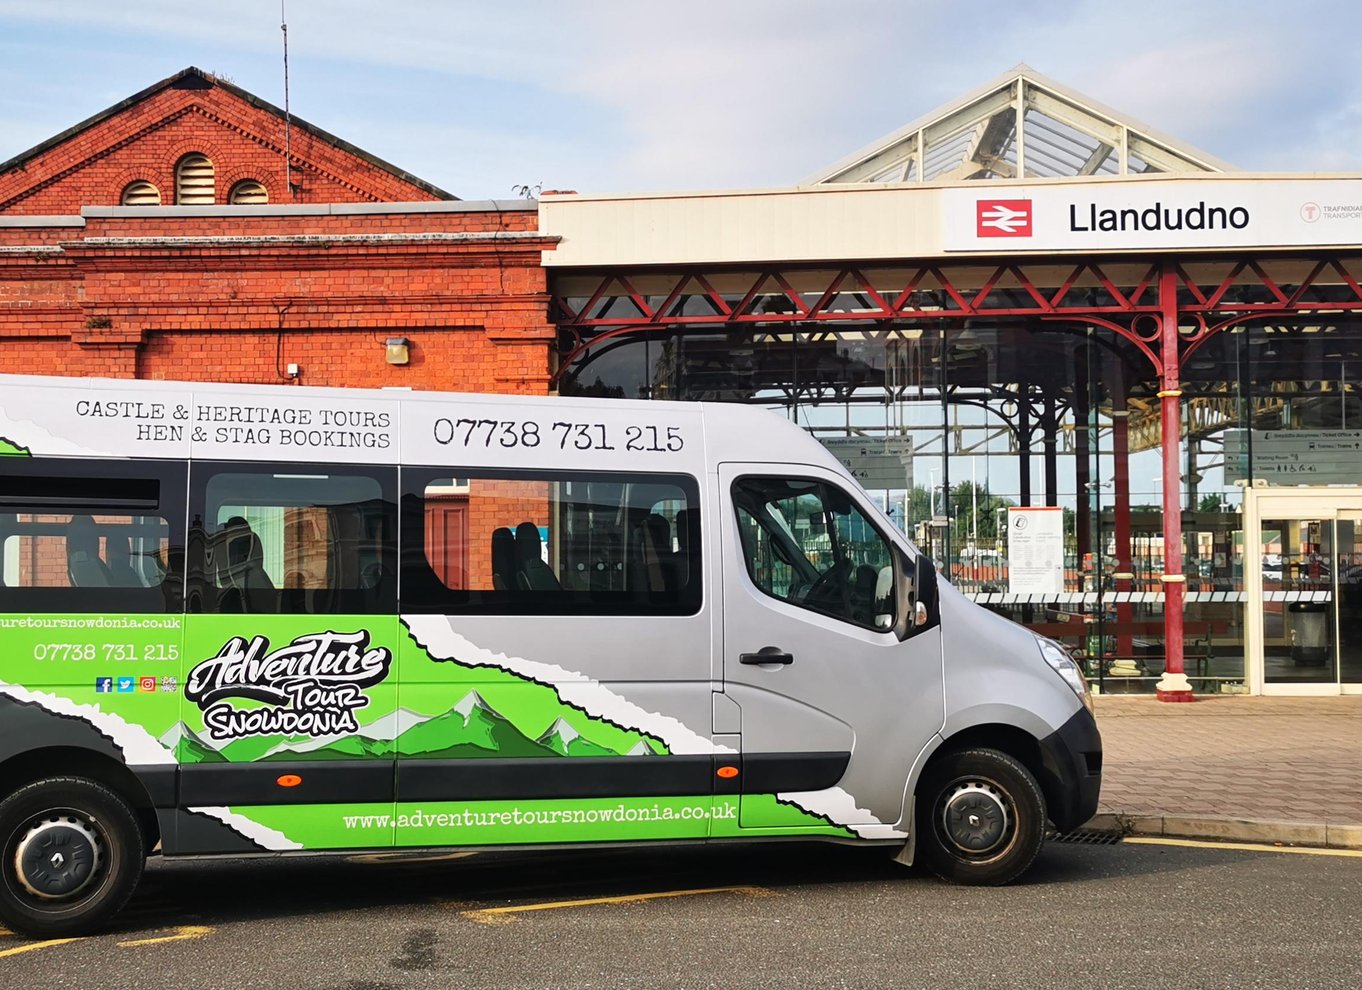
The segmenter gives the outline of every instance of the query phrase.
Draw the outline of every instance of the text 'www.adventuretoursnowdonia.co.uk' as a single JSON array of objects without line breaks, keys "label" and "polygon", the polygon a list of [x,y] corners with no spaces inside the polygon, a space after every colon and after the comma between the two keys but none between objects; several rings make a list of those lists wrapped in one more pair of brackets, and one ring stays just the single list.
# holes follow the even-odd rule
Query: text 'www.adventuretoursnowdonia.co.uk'
[{"label": "text 'www.adventuretoursnowdonia.co.uk'", "polygon": [[181,628],[182,619],[178,616],[162,616],[150,617],[128,616],[39,616],[24,615],[0,617],[0,628],[7,629],[158,629],[177,630]]},{"label": "text 'www.adventuretoursnowdonia.co.uk'", "polygon": [[737,803],[722,803],[711,808],[708,804],[682,805],[658,805],[639,807],[618,806],[592,809],[511,809],[475,811],[470,809],[454,812],[431,812],[415,811],[397,814],[341,815],[346,830],[439,828],[460,829],[499,827],[564,826],[610,823],[642,823],[715,820],[735,820],[739,817]]}]

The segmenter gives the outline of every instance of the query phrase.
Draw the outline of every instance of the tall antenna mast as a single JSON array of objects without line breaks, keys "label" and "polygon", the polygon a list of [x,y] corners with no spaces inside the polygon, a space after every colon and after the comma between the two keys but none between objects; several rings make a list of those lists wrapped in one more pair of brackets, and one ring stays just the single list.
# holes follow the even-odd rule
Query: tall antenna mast
[{"label": "tall antenna mast", "polygon": [[286,189],[291,202],[294,198],[294,189],[291,176],[291,118],[289,106],[289,89],[287,27],[285,11],[285,0],[281,0],[281,29],[283,37],[283,68],[284,90],[285,132],[284,165]]}]

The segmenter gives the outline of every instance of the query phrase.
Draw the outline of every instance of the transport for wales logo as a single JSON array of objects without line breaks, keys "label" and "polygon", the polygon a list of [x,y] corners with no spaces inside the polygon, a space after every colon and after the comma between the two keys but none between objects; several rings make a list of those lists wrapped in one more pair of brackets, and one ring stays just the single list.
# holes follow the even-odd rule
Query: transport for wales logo
[{"label": "transport for wales logo", "polygon": [[[355,712],[368,706],[369,699],[362,690],[387,678],[393,655],[387,647],[370,647],[370,634],[366,629],[351,633],[323,632],[299,636],[287,645],[271,651],[268,637],[232,637],[214,656],[198,663],[190,672],[185,687],[185,697],[200,707],[210,737],[222,740],[265,735],[304,735],[318,737],[357,732]],[[261,707],[240,708],[232,702],[239,698],[263,703]]]}]

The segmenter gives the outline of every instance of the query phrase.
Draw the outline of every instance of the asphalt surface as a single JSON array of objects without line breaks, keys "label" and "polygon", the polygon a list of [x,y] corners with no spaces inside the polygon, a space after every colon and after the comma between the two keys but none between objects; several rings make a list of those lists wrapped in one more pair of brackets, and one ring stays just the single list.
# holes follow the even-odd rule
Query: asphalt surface
[{"label": "asphalt surface", "polygon": [[411,988],[908,987],[1317,988],[1362,986],[1362,857],[1125,843],[1109,846],[1049,844],[1025,882],[1003,889],[957,888],[894,864],[881,851],[817,845],[489,854],[461,858],[154,863],[117,928],[87,939],[42,944],[0,935],[0,987],[27,988],[269,988],[273,990],[405,990]]}]

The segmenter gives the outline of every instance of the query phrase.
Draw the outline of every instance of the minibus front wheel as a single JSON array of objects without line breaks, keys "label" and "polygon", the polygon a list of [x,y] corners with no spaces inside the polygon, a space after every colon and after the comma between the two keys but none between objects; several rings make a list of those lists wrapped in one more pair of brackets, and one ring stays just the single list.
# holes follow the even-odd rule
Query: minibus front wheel
[{"label": "minibus front wheel", "polygon": [[144,863],[142,834],[134,812],[120,796],[100,783],[82,777],[52,777],[25,785],[0,803],[0,919],[14,931],[34,937],[51,937],[88,932],[106,921],[128,901],[140,877]]},{"label": "minibus front wheel", "polygon": [[927,867],[943,879],[970,885],[1003,885],[1017,878],[1030,867],[1042,847],[1046,817],[1044,797],[1034,777],[1021,762],[1000,750],[988,748],[971,748],[943,754],[928,769],[918,793],[918,849]]}]

